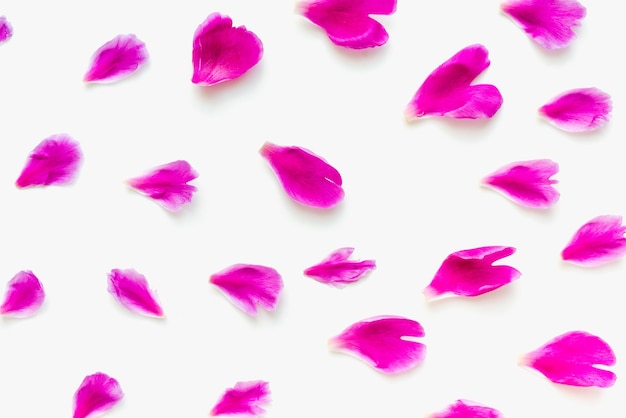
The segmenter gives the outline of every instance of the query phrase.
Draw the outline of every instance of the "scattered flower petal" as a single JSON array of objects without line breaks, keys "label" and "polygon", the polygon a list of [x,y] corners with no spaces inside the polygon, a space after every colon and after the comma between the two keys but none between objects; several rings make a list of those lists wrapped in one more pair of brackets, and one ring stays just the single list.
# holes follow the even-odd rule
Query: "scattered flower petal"
[{"label": "scattered flower petal", "polygon": [[210,416],[235,415],[241,417],[256,417],[265,413],[264,406],[270,402],[270,391],[268,382],[260,381],[250,381],[246,382],[237,382],[233,388],[227,389],[220,399],[210,412]]},{"label": "scattered flower petal", "polygon": [[23,188],[33,186],[61,185],[71,183],[76,176],[82,158],[82,154],[78,142],[73,139],[67,134],[57,134],[44,139],[30,154],[27,162],[16,182],[16,187]]},{"label": "scattered flower petal", "polygon": [[560,196],[559,192],[552,186],[559,182],[550,178],[559,171],[558,164],[551,160],[547,159],[514,162],[504,166],[489,175],[482,180],[483,184],[490,186],[502,193],[515,202],[523,206],[534,208],[547,208],[555,204],[558,200]]},{"label": "scattered flower petal", "polygon": [[571,331],[556,337],[537,349],[524,355],[520,359],[520,364],[537,370],[553,382],[567,385],[587,387],[594,386],[604,388],[610,387],[615,383],[616,375],[610,371],[594,367],[595,365],[612,366],[616,363],[616,357],[610,346],[600,338],[583,331]]},{"label": "scattered flower petal", "polygon": [[11,25],[7,20],[5,16],[0,16],[0,43],[7,41],[11,37],[13,33],[13,29]]},{"label": "scattered flower petal", "polygon": [[473,119],[493,117],[502,105],[503,100],[499,91],[495,86],[486,84],[471,85],[470,83],[490,65],[487,48],[479,44],[466,47],[457,53],[433,71],[419,88],[406,108],[405,113],[407,120],[429,116],[445,116],[455,118],[466,118]]},{"label": "scattered flower petal", "polygon": [[199,25],[194,34],[193,45],[193,65],[194,69],[192,83],[208,86],[240,77],[254,66],[261,60],[263,53],[263,46],[261,40],[252,32],[247,30],[245,26],[233,27],[231,17],[212,12],[203,23]]},{"label": "scattered flower petal", "polygon": [[256,316],[258,305],[269,311],[274,311],[278,298],[283,286],[282,278],[276,270],[267,266],[244,264],[236,264],[212,275],[208,281],[217,286],[236,306],[251,316]]},{"label": "scattered flower petal", "polygon": [[512,247],[498,246],[488,246],[454,252],[445,259],[432,281],[423,291],[427,298],[436,298],[446,295],[454,295],[471,297],[487,293],[507,284],[520,277],[521,273],[513,267],[502,265],[491,265],[495,262],[514,253],[516,249]]},{"label": "scattered flower petal", "polygon": [[352,255],[354,248],[348,247],[335,250],[326,258],[319,263],[306,269],[304,274],[322,283],[328,284],[337,287],[342,287],[346,285],[357,281],[376,267],[375,260],[353,261],[347,259]]},{"label": "scattered flower petal", "polygon": [[34,315],[44,302],[45,294],[42,284],[32,272],[27,270],[18,272],[8,283],[8,287],[5,296],[4,301],[0,307],[0,314],[13,317],[24,318]]},{"label": "scattered flower petal", "polygon": [[99,415],[111,409],[122,399],[124,395],[120,386],[117,380],[103,373],[99,372],[92,375],[86,376],[74,396],[74,405],[75,403],[73,418],[84,418]]},{"label": "scattered flower petal", "polygon": [[425,336],[424,328],[416,321],[396,316],[379,316],[360,321],[350,326],[340,334],[330,339],[329,346],[333,349],[351,354],[359,358],[381,372],[388,374],[394,374],[403,372],[413,368],[423,361],[426,353],[426,345],[413,340]]},{"label": "scattered flower petal", "polygon": [[579,132],[595,130],[603,126],[609,119],[609,114],[612,109],[611,99],[610,95],[596,88],[581,88],[567,91],[553,99],[539,109],[539,113],[550,121],[554,125],[563,130],[570,132]]},{"label": "scattered flower petal", "polygon": [[94,54],[91,59],[90,67],[84,77],[84,82],[89,82],[110,83],[127,77],[139,69],[148,59],[148,53],[144,43],[133,34],[119,35],[102,45]]},{"label": "scattered flower petal", "polygon": [[533,40],[546,49],[557,49],[567,47],[575,36],[573,28],[579,26],[586,13],[586,9],[575,0],[510,0],[501,6],[503,12],[511,17]]},{"label": "scattered flower petal", "polygon": [[579,228],[562,252],[562,259],[571,263],[583,266],[598,266],[618,259],[626,254],[626,238],[623,236],[626,231],[626,227],[622,226],[622,216],[604,215],[594,218]]},{"label": "scattered flower petal", "polygon": [[458,400],[441,411],[427,415],[427,418],[503,418],[502,413],[495,409],[467,400]]},{"label": "scattered flower petal", "polygon": [[144,276],[133,269],[122,270],[118,269],[113,269],[108,276],[108,290],[118,302],[128,309],[136,313],[150,316],[163,317],[163,311],[153,292],[149,289],[147,280]]},{"label": "scattered flower petal", "polygon": [[383,45],[388,41],[389,36],[382,24],[368,16],[371,15],[390,15],[396,11],[396,0],[303,0],[298,3],[297,9],[299,13],[321,28],[325,30],[330,40],[336,45],[353,49],[371,48]]},{"label": "scattered flower petal", "polygon": [[170,211],[178,211],[186,204],[191,202],[193,193],[197,190],[195,186],[186,184],[199,176],[188,162],[183,160],[177,160],[154,168],[146,174],[127,180],[128,185],[141,193],[153,199],[163,207]]}]

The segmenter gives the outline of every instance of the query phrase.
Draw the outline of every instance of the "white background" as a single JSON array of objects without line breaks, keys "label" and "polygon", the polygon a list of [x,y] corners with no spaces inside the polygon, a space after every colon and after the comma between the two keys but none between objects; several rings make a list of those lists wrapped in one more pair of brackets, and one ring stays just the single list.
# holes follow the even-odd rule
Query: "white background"
[{"label": "white background", "polygon": [[[579,226],[596,216],[626,214],[624,148],[626,114],[622,58],[614,37],[623,24],[617,3],[586,0],[587,14],[571,47],[551,54],[535,44],[499,9],[499,1],[399,1],[396,14],[379,17],[391,36],[385,47],[355,52],[334,46],[320,29],[296,13],[293,2],[263,0],[162,2],[112,0],[107,2],[4,0],[0,10],[14,26],[14,37],[0,47],[0,283],[22,270],[31,269],[43,282],[47,295],[43,308],[30,320],[0,320],[0,417],[70,417],[73,393],[85,376],[100,370],[118,379],[126,396],[106,417],[205,417],[224,390],[238,381],[265,379],[273,390],[267,417],[421,417],[463,397],[498,409],[508,418],[547,417],[624,417],[626,338],[624,328],[625,261],[587,270],[561,262],[559,253]],[[505,101],[491,121],[459,121],[433,118],[407,124],[402,111],[428,74],[460,49],[477,42],[488,47],[492,64],[477,81],[497,85]],[[354,357],[328,351],[327,340],[354,322],[375,315],[404,315],[424,325],[428,352],[423,364],[402,375],[385,376]],[[555,384],[517,365],[518,356],[569,330],[584,330],[604,338],[616,351],[618,381],[611,389],[573,388]],[[241,79],[208,88],[192,85],[191,43],[194,30],[211,12],[226,14],[258,35],[266,49],[262,61]],[[305,147],[328,160],[344,177],[345,201],[330,211],[309,210],[289,200],[258,151],[264,142]],[[448,253],[488,245],[514,246],[518,252],[502,261],[522,271],[520,280],[475,299],[453,298],[427,304],[421,294]],[[548,157],[559,163],[560,201],[548,211],[525,210],[478,183],[483,176],[510,162]],[[235,263],[264,264],[278,269],[286,283],[276,311],[248,318],[207,281],[211,274]],[[13,185],[30,151],[44,138],[64,131],[80,142],[85,159],[75,184],[20,190]],[[593,134],[567,134],[541,120],[535,109],[565,90],[595,86],[612,95],[614,107],[610,124]],[[200,174],[192,205],[172,215],[149,199],[128,189],[123,180],[175,159],[187,159]],[[109,85],[86,85],[81,81],[94,50],[120,33],[134,33],[148,45],[149,64],[128,79]],[[157,320],[131,314],[106,292],[106,275],[112,268],[134,268],[146,276],[162,302],[167,319]],[[355,246],[357,258],[376,260],[378,268],[360,282],[338,291],[304,276],[301,271],[342,246]]]}]

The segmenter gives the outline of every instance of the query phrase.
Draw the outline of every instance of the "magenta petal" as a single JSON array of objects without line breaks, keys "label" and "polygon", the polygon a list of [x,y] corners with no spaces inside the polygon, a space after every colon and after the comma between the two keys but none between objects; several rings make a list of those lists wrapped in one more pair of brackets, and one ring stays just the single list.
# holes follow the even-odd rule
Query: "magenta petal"
[{"label": "magenta petal", "polygon": [[524,355],[520,360],[520,364],[537,370],[553,382],[567,385],[588,387],[593,386],[604,388],[612,386],[615,382],[617,376],[610,371],[593,367],[594,365],[613,366],[616,362],[616,357],[610,346],[600,338],[583,331],[572,331],[556,337],[537,349]]},{"label": "magenta petal", "polygon": [[11,25],[7,20],[5,16],[0,16],[0,43],[7,41],[11,37],[13,33],[13,29]]},{"label": "magenta petal", "polygon": [[247,30],[245,26],[233,27],[231,18],[217,13],[212,13],[199,25],[194,34],[193,45],[193,65],[194,69],[192,83],[208,86],[240,77],[260,61],[263,54],[263,46],[260,39],[252,32]]},{"label": "magenta petal", "polygon": [[493,117],[501,106],[503,101],[501,94],[495,86],[486,84],[470,85],[472,81],[490,65],[487,49],[481,45],[471,45],[461,50],[433,71],[427,78],[415,94],[405,110],[407,119],[411,119],[429,116],[445,116],[455,118],[466,118],[473,119]]},{"label": "magenta petal", "polygon": [[98,415],[109,410],[113,407],[122,399],[124,395],[120,386],[117,380],[103,373],[98,372],[92,375],[86,376],[74,396],[74,405],[75,403],[73,418],[86,418],[96,414]]},{"label": "magenta petal", "polygon": [[552,185],[558,183],[557,179],[553,181],[550,177],[558,173],[558,164],[551,160],[547,159],[533,160],[515,162],[504,166],[489,175],[482,180],[483,183],[501,192],[515,202],[526,207],[537,208],[547,208],[553,205],[558,201],[560,194]]},{"label": "magenta petal", "polygon": [[16,186],[22,188],[33,186],[60,185],[69,183],[75,179],[82,157],[82,153],[78,143],[67,134],[57,134],[44,139],[30,154],[27,162],[16,182]]},{"label": "magenta petal", "polygon": [[304,274],[322,283],[338,287],[342,287],[346,285],[357,281],[376,267],[375,260],[353,261],[347,259],[352,255],[354,248],[347,247],[335,250],[326,258],[321,262],[305,270]]},{"label": "magenta petal", "polygon": [[468,400],[457,400],[445,409],[427,416],[429,418],[504,418],[503,414],[497,410]]},{"label": "magenta petal", "polygon": [[159,317],[163,317],[163,311],[153,292],[149,288],[146,278],[133,269],[122,270],[114,269],[108,275],[108,290],[118,302],[128,309],[134,312],[145,315]]},{"label": "magenta petal", "polygon": [[571,132],[579,132],[595,130],[603,126],[609,119],[609,114],[612,109],[611,97],[606,93],[596,88],[581,88],[567,91],[553,99],[539,109],[540,114],[545,117],[554,125],[563,130]]},{"label": "magenta petal", "polygon": [[352,325],[338,335],[330,339],[329,344],[331,348],[351,354],[361,359],[383,373],[392,374],[400,373],[413,368],[423,361],[426,353],[426,345],[413,340],[425,336],[424,328],[416,321],[401,317],[393,316],[381,316],[362,320]]},{"label": "magenta petal", "polygon": [[0,307],[0,314],[8,316],[23,318],[34,315],[43,303],[45,296],[43,286],[36,276],[30,271],[19,271],[8,283],[8,287],[5,296],[4,301]]},{"label": "magenta petal", "polygon": [[500,246],[489,246],[455,252],[449,255],[444,261],[430,284],[424,289],[424,293],[427,298],[434,298],[446,295],[454,295],[471,297],[487,293],[507,284],[520,277],[521,273],[513,267],[502,265],[492,266],[493,263],[514,253],[516,248]]},{"label": "magenta petal", "polygon": [[147,61],[148,57],[148,53],[144,43],[133,34],[119,35],[104,44],[96,51],[92,57],[90,67],[84,77],[84,81],[106,83],[117,81],[130,75],[136,71],[139,67]]},{"label": "magenta petal", "polygon": [[569,262],[583,266],[598,266],[618,259],[626,254],[626,239],[623,234],[626,232],[626,227],[622,226],[622,216],[605,215],[594,218],[579,228],[562,252],[562,259]]},{"label": "magenta petal", "polygon": [[266,412],[262,407],[270,402],[270,397],[269,383],[262,381],[249,381],[247,382],[237,382],[233,388],[227,389],[217,403],[212,409],[210,413],[211,416],[234,415],[241,417],[256,417]]}]

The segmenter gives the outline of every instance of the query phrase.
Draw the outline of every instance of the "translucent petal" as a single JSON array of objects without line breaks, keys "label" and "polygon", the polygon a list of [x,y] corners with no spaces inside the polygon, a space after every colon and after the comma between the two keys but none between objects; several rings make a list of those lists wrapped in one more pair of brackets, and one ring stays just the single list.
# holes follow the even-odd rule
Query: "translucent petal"
[{"label": "translucent petal", "polygon": [[104,44],[92,55],[90,66],[84,77],[84,82],[110,83],[127,77],[139,69],[148,59],[148,53],[144,43],[133,34],[123,34],[117,36]]},{"label": "translucent petal", "polygon": [[539,113],[546,118],[554,125],[563,130],[571,132],[579,132],[595,130],[603,126],[609,119],[612,108],[612,104],[610,95],[596,88],[581,88],[567,91],[554,98],[539,109]]},{"label": "translucent petal", "polygon": [[145,277],[133,269],[122,270],[118,269],[113,269],[108,275],[108,290],[118,302],[128,309],[136,313],[150,316],[163,317],[163,311],[155,296],[149,287]]},{"label": "translucent petal", "polygon": [[27,270],[18,272],[8,283],[8,287],[5,296],[4,301],[0,307],[0,314],[7,316],[24,318],[34,315],[44,302],[45,294],[42,284],[32,272]]},{"label": "translucent petal", "polygon": [[348,259],[352,254],[355,248],[345,247],[333,251],[329,256],[319,263],[304,270],[304,274],[322,283],[338,287],[342,287],[349,283],[353,283],[357,281],[376,267],[374,260],[354,261]]},{"label": "translucent petal", "polygon": [[563,250],[561,254],[563,260],[582,266],[596,266],[608,263],[622,257],[626,254],[626,238],[623,236],[626,231],[626,227],[622,226],[622,216],[604,215],[594,218],[580,227]]},{"label": "translucent petal", "polygon": [[270,391],[268,382],[260,381],[249,381],[247,382],[237,382],[233,388],[227,389],[217,403],[212,409],[210,413],[211,416],[224,416],[251,417],[256,417],[265,413],[264,406],[270,402]]},{"label": "translucent petal", "polygon": [[73,418],[84,418],[97,416],[111,409],[122,399],[124,395],[120,386],[117,380],[103,373],[98,372],[92,375],[86,376],[74,395],[74,411]]},{"label": "translucent petal", "polygon": [[78,170],[82,159],[82,154],[78,142],[73,139],[67,134],[57,134],[44,139],[29,155],[28,160],[19,177],[16,181],[16,187],[23,188],[33,186],[62,185],[72,182],[76,176]]},{"label": "translucent petal", "polygon": [[0,43],[2,43],[6,41],[10,38],[12,37],[13,31],[12,25],[8,22],[5,16],[0,16]]},{"label": "translucent petal", "polygon": [[505,418],[498,410],[467,400],[458,400],[441,411],[427,415],[427,418]]}]

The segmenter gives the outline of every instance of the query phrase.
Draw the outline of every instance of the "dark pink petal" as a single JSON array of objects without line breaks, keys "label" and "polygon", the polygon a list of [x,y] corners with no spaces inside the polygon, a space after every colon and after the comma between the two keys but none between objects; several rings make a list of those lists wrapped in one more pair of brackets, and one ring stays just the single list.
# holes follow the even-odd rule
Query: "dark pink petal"
[{"label": "dark pink petal", "polygon": [[427,418],[503,418],[504,416],[498,410],[467,400],[458,400],[441,411],[427,415]]},{"label": "dark pink petal", "polygon": [[260,150],[261,155],[266,159],[274,171],[287,194],[296,201],[304,205],[320,208],[330,208],[336,205],[343,199],[344,195],[341,176],[337,170],[320,157],[305,149],[294,146],[287,147],[276,145],[266,142]]},{"label": "dark pink petal", "polygon": [[217,13],[212,13],[199,25],[194,34],[193,45],[193,63],[194,69],[192,83],[208,86],[240,77],[260,61],[263,54],[263,46],[260,39],[252,32],[247,30],[245,26],[233,27],[231,18]]},{"label": "dark pink petal", "polygon": [[74,396],[74,405],[75,403],[73,418],[84,418],[99,415],[109,410],[113,407],[122,399],[124,395],[120,386],[117,380],[103,373],[99,372],[92,375],[86,376]]},{"label": "dark pink petal", "polygon": [[520,360],[520,364],[537,370],[553,382],[573,386],[595,386],[603,388],[610,387],[615,383],[616,375],[610,371],[593,367],[597,365],[606,366],[613,366],[616,362],[615,354],[609,345],[600,338],[583,331],[572,331],[556,337],[537,349],[524,355]]},{"label": "dark pink petal", "polygon": [[468,118],[473,119],[493,117],[501,106],[503,101],[501,94],[495,86],[486,84],[471,85],[472,81],[490,65],[487,49],[481,45],[471,45],[460,51],[433,71],[427,78],[415,94],[405,110],[407,119],[411,119],[429,116],[445,116],[455,118]]},{"label": "dark pink petal", "polygon": [[492,266],[493,263],[516,252],[514,247],[494,246],[489,246],[453,252],[444,261],[430,284],[424,289],[424,293],[427,298],[434,298],[446,295],[454,295],[471,297],[480,295],[494,290],[520,277],[521,273],[513,267],[502,265]]},{"label": "dark pink petal", "polygon": [[352,325],[338,335],[330,339],[329,344],[331,348],[351,354],[361,359],[383,373],[394,374],[406,371],[416,366],[423,361],[426,353],[426,345],[413,340],[417,338],[424,337],[425,333],[421,325],[416,321],[401,317],[393,316],[381,316],[362,320]]},{"label": "dark pink petal", "polygon": [[253,316],[257,314],[257,309],[259,305],[270,312],[275,309],[283,284],[282,279],[278,272],[272,268],[260,265],[240,264],[236,264],[212,275],[208,281],[217,286],[236,306],[248,314]]},{"label": "dark pink petal", "polygon": [[546,118],[554,125],[563,130],[571,132],[579,132],[595,130],[603,126],[609,119],[609,114],[612,109],[612,104],[610,95],[596,88],[581,88],[567,91],[553,99],[539,109],[539,113]]},{"label": "dark pink petal", "polygon": [[547,208],[553,205],[558,201],[560,194],[552,185],[558,183],[557,179],[552,181],[551,177],[557,173],[559,168],[557,163],[548,159],[532,160],[515,162],[504,166],[489,175],[482,180],[483,183],[496,189],[515,202],[521,205],[533,208]]},{"label": "dark pink petal", "polygon": [[550,49],[556,49],[566,47],[575,36],[572,29],[580,25],[580,21],[585,17],[586,9],[575,0],[511,0],[502,4],[502,11],[511,17],[532,39],[545,48]]},{"label": "dark pink petal", "polygon": [[43,286],[36,276],[30,271],[19,271],[8,283],[8,287],[5,296],[4,301],[0,307],[0,314],[8,316],[24,318],[34,315],[43,303],[45,296]]},{"label": "dark pink petal", "polygon": [[11,37],[13,33],[13,29],[11,25],[7,20],[5,16],[0,16],[0,43],[7,41]]},{"label": "dark pink petal", "polygon": [[622,226],[622,216],[605,215],[594,218],[579,228],[562,252],[562,259],[581,266],[598,266],[618,259],[626,254],[626,238],[623,236],[626,231],[626,227]]},{"label": "dark pink petal", "polygon": [[248,382],[237,382],[233,388],[227,389],[220,399],[210,412],[210,416],[221,416],[256,417],[264,413],[263,407],[270,402],[270,397],[269,383],[262,381],[250,381]]},{"label": "dark pink petal", "polygon": [[337,45],[348,48],[357,49],[369,48],[384,45],[390,37],[381,23],[369,17],[369,15],[389,15],[394,13],[396,9],[396,0],[303,0],[298,3],[298,12],[318,26],[324,29],[332,42]]},{"label": "dark pink petal", "polygon": [[148,283],[145,277],[133,269],[122,270],[118,269],[113,269],[108,275],[108,290],[115,299],[125,307],[133,312],[145,315],[159,317],[163,317],[163,311],[155,296],[148,286]]},{"label": "dark pink petal", "polygon": [[354,248],[347,247],[335,250],[329,256],[319,263],[305,270],[304,274],[320,282],[338,287],[342,287],[346,285],[357,281],[376,267],[375,260],[353,261],[347,259],[352,255]]},{"label": "dark pink petal", "polygon": [[102,45],[94,54],[91,59],[90,67],[84,77],[84,81],[89,82],[110,83],[124,78],[134,73],[143,64],[148,60],[148,53],[144,43],[133,34],[119,35]]},{"label": "dark pink petal", "polygon": [[129,185],[141,193],[153,199],[163,207],[168,210],[173,211],[178,211],[186,204],[191,202],[193,193],[197,190],[195,186],[186,184],[199,176],[188,162],[183,160],[177,160],[154,168],[149,172],[141,176],[126,180]]},{"label": "dark pink petal", "polygon": [[44,139],[30,154],[27,162],[16,182],[16,186],[22,188],[33,186],[60,185],[69,183],[75,179],[82,157],[82,153],[78,143],[67,134],[57,134]]}]

